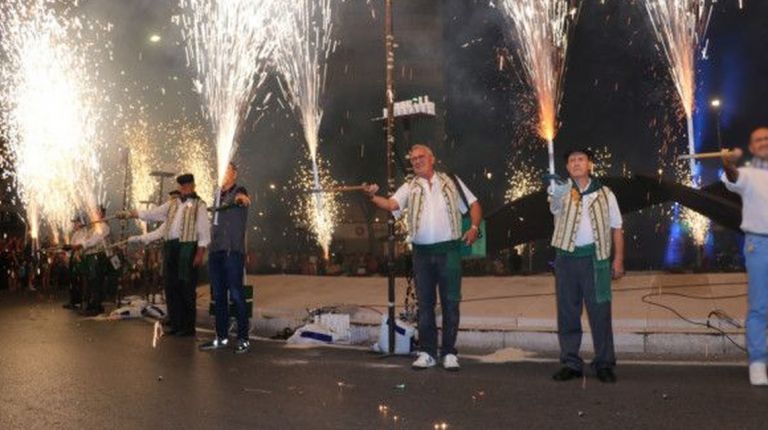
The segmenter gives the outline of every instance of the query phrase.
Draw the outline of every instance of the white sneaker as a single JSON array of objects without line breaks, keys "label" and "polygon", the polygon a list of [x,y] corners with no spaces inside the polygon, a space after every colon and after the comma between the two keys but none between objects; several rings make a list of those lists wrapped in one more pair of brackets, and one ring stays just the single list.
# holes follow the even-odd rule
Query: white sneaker
[{"label": "white sneaker", "polygon": [[456,371],[460,370],[459,360],[457,356],[453,354],[448,354],[443,357],[443,366],[445,370],[452,371]]},{"label": "white sneaker", "polygon": [[437,364],[436,360],[429,354],[425,352],[419,352],[418,357],[412,364],[412,368],[417,370],[421,370],[433,367]]},{"label": "white sneaker", "polygon": [[751,385],[756,386],[768,386],[768,376],[766,370],[766,363],[760,362],[753,362],[755,363],[750,363],[749,368],[750,381]]}]

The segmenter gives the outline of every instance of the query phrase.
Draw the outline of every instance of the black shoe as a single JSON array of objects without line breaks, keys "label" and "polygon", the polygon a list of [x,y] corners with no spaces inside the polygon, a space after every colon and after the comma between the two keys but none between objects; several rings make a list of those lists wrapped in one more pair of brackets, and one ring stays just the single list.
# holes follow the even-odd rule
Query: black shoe
[{"label": "black shoe", "polygon": [[196,335],[196,331],[193,329],[189,330],[180,330],[175,333],[176,337],[192,337]]},{"label": "black shoe", "polygon": [[569,367],[563,367],[551,377],[556,381],[566,381],[582,377],[583,373],[580,371],[575,370]]},{"label": "black shoe", "polygon": [[62,308],[71,310],[75,310],[79,308],[78,307],[76,304],[68,303],[63,305],[62,304]]},{"label": "black shoe", "polygon": [[165,335],[172,336],[179,334],[179,330],[175,328],[168,326],[166,329],[164,326],[163,330],[163,334]]},{"label": "black shoe", "polygon": [[603,368],[597,370],[597,377],[600,382],[607,383],[616,383],[617,379],[615,374],[611,368]]}]

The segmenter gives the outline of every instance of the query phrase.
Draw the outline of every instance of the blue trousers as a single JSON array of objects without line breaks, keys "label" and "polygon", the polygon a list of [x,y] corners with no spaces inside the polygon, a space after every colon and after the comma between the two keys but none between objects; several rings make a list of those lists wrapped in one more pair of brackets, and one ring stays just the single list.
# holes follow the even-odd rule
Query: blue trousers
[{"label": "blue trousers", "polygon": [[215,302],[215,325],[217,337],[224,339],[228,337],[229,321],[229,299],[234,304],[236,314],[238,339],[248,340],[249,322],[243,285],[244,265],[244,255],[237,252],[218,251],[209,254],[209,273],[211,284],[212,297]]},{"label": "blue trousers", "polygon": [[563,255],[557,255],[555,261],[558,337],[560,348],[560,361],[564,365],[578,371],[582,371],[583,361],[579,353],[582,340],[582,333],[581,317],[583,309],[586,308],[593,339],[595,355],[592,365],[593,369],[613,368],[616,363],[612,326],[611,309],[611,302],[598,302],[595,286],[594,266],[592,257],[574,257]]},{"label": "blue trousers", "polygon": [[451,299],[448,291],[449,275],[447,265],[447,259],[445,254],[422,254],[415,251],[413,255],[414,270],[418,303],[418,329],[420,350],[429,354],[437,359],[438,343],[435,309],[438,290],[442,312],[442,336],[441,357],[450,354],[457,354],[456,345],[460,316],[459,306],[460,300]]},{"label": "blue trousers", "polygon": [[746,318],[746,331],[747,349],[750,363],[768,361],[768,349],[766,343],[766,332],[768,328],[768,236],[750,234],[746,234],[745,238],[744,251],[748,280],[748,310]]}]

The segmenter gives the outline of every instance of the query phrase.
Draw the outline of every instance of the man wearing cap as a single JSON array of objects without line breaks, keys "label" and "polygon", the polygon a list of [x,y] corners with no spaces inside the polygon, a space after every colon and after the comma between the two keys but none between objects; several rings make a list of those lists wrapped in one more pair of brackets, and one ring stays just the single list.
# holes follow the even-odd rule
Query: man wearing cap
[{"label": "man wearing cap", "polygon": [[164,222],[164,271],[165,293],[168,312],[169,328],[165,333],[181,336],[195,336],[197,268],[202,264],[206,247],[210,242],[210,231],[206,205],[195,193],[194,175],[187,173],[177,177],[180,195],[157,207],[146,210],[135,210],[118,214],[120,218],[135,217],[145,221]]},{"label": "man wearing cap", "polygon": [[[560,360],[563,366],[552,378],[558,382],[582,377],[583,361],[579,355],[582,336],[581,318],[582,308],[586,307],[594,344],[595,356],[592,365],[600,382],[614,383],[617,379],[613,370],[616,363],[613,339],[611,311],[611,278],[618,279],[624,275],[624,245],[621,213],[614,194],[591,175],[593,167],[593,153],[587,149],[568,151],[565,158],[569,179],[550,187],[550,209],[554,217],[555,226],[551,244],[556,249],[555,268],[558,332],[560,347]],[[613,261],[609,260],[613,249]]]},{"label": "man wearing cap", "polygon": [[209,251],[209,269],[212,297],[214,302],[216,338],[199,346],[201,350],[214,350],[227,347],[229,324],[229,299],[233,302],[237,323],[237,343],[234,349],[235,354],[249,351],[249,323],[243,282],[245,263],[245,241],[248,207],[251,202],[246,189],[236,183],[237,175],[237,166],[231,162],[226,170],[219,198],[219,205],[212,228],[212,239]]}]

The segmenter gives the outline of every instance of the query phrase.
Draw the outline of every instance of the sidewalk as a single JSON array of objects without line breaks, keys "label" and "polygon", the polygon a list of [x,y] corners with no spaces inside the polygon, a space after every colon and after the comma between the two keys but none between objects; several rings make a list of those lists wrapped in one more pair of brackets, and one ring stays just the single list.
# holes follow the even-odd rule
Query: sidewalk
[{"label": "sidewalk", "polygon": [[[699,358],[727,355],[739,356],[742,352],[724,336],[705,326],[709,313],[718,309],[742,325],[746,309],[746,277],[744,273],[722,274],[668,274],[638,271],[613,284],[613,309],[616,350],[621,353],[684,355]],[[461,326],[458,342],[460,347],[491,351],[511,347],[537,352],[558,351],[554,294],[554,277],[547,275],[522,277],[481,277],[464,279]],[[386,311],[386,277],[317,277],[288,275],[248,276],[248,282],[255,287],[254,331],[260,336],[271,336],[287,327],[294,328],[301,324],[309,309],[336,304],[350,314],[353,326],[352,341],[357,344],[370,344],[376,341],[382,316]],[[734,327],[715,316],[710,319],[711,324],[725,331],[735,342],[744,345],[743,329]],[[198,312],[201,318],[208,318],[209,286],[198,288]],[[406,284],[404,279],[397,279],[397,295],[398,313],[404,301]],[[643,302],[644,295],[647,300],[672,308],[684,317],[703,326],[684,321],[669,310]],[[583,323],[585,334],[583,345],[585,351],[592,350],[588,324],[585,317]]]}]

